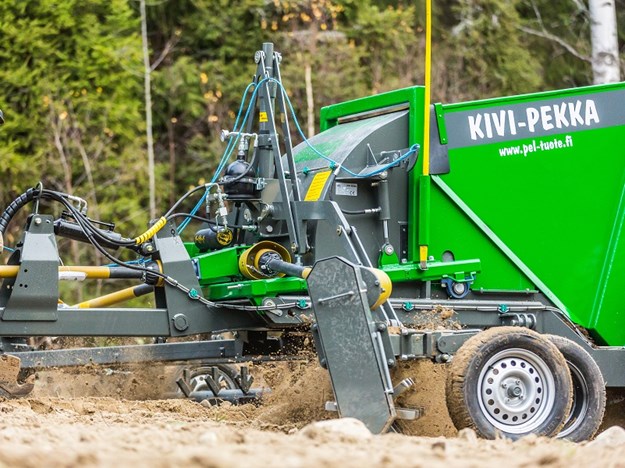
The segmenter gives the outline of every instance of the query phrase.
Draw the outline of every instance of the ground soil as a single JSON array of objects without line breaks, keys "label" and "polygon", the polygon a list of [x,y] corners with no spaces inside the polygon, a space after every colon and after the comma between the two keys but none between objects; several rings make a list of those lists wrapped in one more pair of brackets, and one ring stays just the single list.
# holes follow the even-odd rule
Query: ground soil
[{"label": "ground soil", "polygon": [[[463,467],[580,466],[621,466],[625,457],[625,444],[572,443],[529,436],[515,443],[505,440],[488,441],[477,439],[471,431],[456,432],[447,414],[444,402],[445,367],[421,360],[416,366],[401,365],[394,377],[420,376],[414,389],[401,396],[400,403],[405,406],[423,407],[426,412],[420,421],[395,427],[403,432],[376,436],[327,431],[323,428],[310,429],[309,423],[335,417],[322,409],[324,402],[332,398],[328,374],[315,363],[297,362],[256,366],[251,369],[257,380],[254,386],[270,386],[272,390],[260,405],[215,406],[178,399],[171,385],[181,369],[172,366],[114,369],[90,367],[73,370],[52,370],[38,373],[35,390],[28,398],[0,401],[0,467],[77,466],[202,466],[215,467],[280,465],[286,467],[313,466],[429,466]],[[612,393],[610,415],[623,414],[625,395]],[[619,419],[609,416],[607,425],[622,423]],[[331,424],[341,424],[345,421],[325,421]]]}]

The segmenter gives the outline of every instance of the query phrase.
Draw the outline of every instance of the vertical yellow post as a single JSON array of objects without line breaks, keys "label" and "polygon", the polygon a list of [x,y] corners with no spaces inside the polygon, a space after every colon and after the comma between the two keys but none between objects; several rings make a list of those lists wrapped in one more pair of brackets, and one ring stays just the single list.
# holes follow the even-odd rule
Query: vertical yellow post
[{"label": "vertical yellow post", "polygon": [[428,176],[430,171],[429,150],[430,116],[431,90],[431,0],[426,0],[426,32],[425,55],[425,82],[424,105],[424,134],[422,151],[423,165],[423,175]]},{"label": "vertical yellow post", "polygon": [[[420,182],[420,191],[422,198],[421,208],[422,212],[420,216],[420,230],[419,260],[421,269],[426,269],[427,267],[429,236],[429,203],[430,175],[430,156],[429,149],[430,128],[431,78],[431,47],[432,25],[432,7],[431,0],[426,0],[426,32],[425,55],[425,79],[424,102],[423,128],[424,130],[422,150],[422,176]],[[424,200],[428,202],[426,207]]]}]

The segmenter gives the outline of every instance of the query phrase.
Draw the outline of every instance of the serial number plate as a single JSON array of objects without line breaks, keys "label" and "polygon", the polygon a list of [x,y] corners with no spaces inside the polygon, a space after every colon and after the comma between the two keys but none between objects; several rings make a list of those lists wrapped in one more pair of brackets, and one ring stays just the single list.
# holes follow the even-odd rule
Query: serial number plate
[{"label": "serial number plate", "polygon": [[358,188],[357,184],[337,182],[335,186],[335,194],[345,196],[358,196]]}]

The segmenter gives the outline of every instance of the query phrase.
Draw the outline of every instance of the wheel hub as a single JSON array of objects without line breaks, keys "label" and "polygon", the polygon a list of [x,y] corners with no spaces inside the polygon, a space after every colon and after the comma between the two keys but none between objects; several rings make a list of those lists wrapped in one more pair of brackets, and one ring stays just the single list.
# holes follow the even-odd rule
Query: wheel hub
[{"label": "wheel hub", "polygon": [[523,349],[509,349],[500,352],[490,358],[482,370],[479,380],[479,402],[488,420],[497,428],[509,433],[525,433],[540,425],[547,418],[554,403],[553,378],[544,361],[538,355]]}]

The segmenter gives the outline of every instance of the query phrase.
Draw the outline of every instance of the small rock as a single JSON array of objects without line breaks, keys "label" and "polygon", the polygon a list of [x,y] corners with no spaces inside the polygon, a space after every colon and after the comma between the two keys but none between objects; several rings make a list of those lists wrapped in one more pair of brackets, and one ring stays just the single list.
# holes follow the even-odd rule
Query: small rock
[{"label": "small rock", "polygon": [[438,440],[433,443],[432,443],[431,447],[433,451],[439,451],[444,452],[446,449],[446,444],[444,440]]},{"label": "small rock", "polygon": [[596,436],[595,440],[587,444],[587,446],[600,447],[613,447],[622,446],[625,442],[625,431],[622,427],[616,426],[612,426]]},{"label": "small rock", "polygon": [[218,443],[218,435],[213,432],[204,432],[204,433],[200,435],[198,441],[200,444],[212,446]]},{"label": "small rock", "polygon": [[477,444],[478,442],[478,438],[476,433],[473,429],[469,428],[464,428],[458,432],[458,438],[466,441],[472,444]]},{"label": "small rock", "polygon": [[340,419],[322,421],[311,423],[300,430],[300,434],[313,440],[328,441],[332,440],[351,441],[365,440],[371,437],[371,433],[364,423],[354,418],[344,418]]}]

